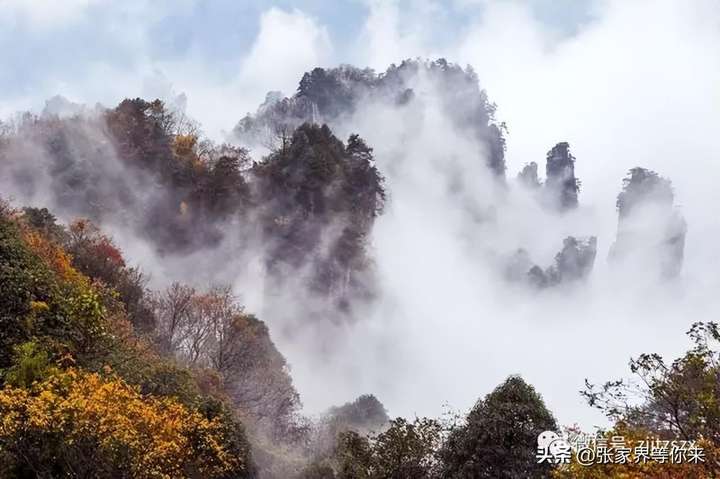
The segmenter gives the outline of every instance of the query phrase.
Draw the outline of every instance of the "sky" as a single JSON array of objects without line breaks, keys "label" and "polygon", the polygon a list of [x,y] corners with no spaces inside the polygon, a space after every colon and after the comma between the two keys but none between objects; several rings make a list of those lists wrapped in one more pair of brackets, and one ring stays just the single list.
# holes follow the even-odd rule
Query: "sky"
[{"label": "sky", "polygon": [[[46,99],[57,94],[79,103],[112,105],[125,97],[158,97],[169,100],[184,92],[188,110],[209,136],[221,140],[242,116],[255,110],[270,89],[292,94],[302,73],[314,67],[349,63],[382,71],[407,57],[444,58],[473,68],[508,128],[508,177],[513,177],[529,160],[543,164],[546,151],[558,141],[569,141],[577,160],[576,171],[582,182],[579,212],[561,220],[536,212],[519,197],[510,200],[497,231],[467,230],[468,220],[432,181],[444,145],[463,158],[462,141],[441,122],[416,125],[397,111],[369,110],[358,113],[352,125],[375,147],[379,169],[389,171],[396,138],[411,130],[417,139],[395,175],[388,175],[391,203],[375,229],[374,246],[385,296],[368,318],[348,331],[333,357],[312,355],[311,331],[288,338],[277,335],[280,350],[288,356],[298,388],[309,411],[318,411],[366,392],[376,392],[393,414],[438,415],[445,403],[462,411],[510,374],[519,373],[536,386],[562,424],[603,424],[578,395],[586,376],[595,382],[624,376],[630,356],[655,350],[673,358],[689,346],[682,335],[694,320],[717,320],[719,276],[714,269],[720,221],[711,211],[719,203],[720,147],[716,140],[720,109],[720,4],[712,0],[555,0],[365,0],[274,2],[216,0],[141,1],[77,0],[0,0],[0,118],[25,109],[40,111]],[[645,282],[642,270],[615,277],[604,262],[618,225],[614,201],[628,168],[648,166],[673,180],[677,203],[689,224],[683,279],[671,289]],[[597,234],[599,249],[595,274],[589,286],[568,296],[550,294],[533,298],[491,285],[473,251],[473,242],[528,247],[547,264],[566,234]],[[475,175],[474,166],[461,160],[461,167]]]},{"label": "sky", "polygon": [[[415,1],[375,2],[359,0],[321,1],[195,0],[124,1],[96,0],[1,0],[0,5],[0,44],[4,52],[0,83],[3,96],[0,112],[4,117],[19,109],[41,109],[45,99],[58,93],[73,101],[112,104],[126,96],[167,96],[184,91],[190,95],[190,109],[202,118],[208,133],[218,135],[247,111],[253,111],[268,89],[277,89],[291,95],[302,72],[313,66],[330,66],[342,63],[366,64],[382,70],[406,57],[433,54],[453,45],[457,35],[487,14],[487,2],[467,0],[448,2]],[[558,35],[570,35],[592,18],[592,2],[535,0],[523,3],[534,19]],[[231,108],[218,115],[216,103],[231,95]],[[422,49],[415,49],[414,41],[422,42]],[[376,42],[383,43],[378,54]],[[368,27],[378,31],[368,35]]]}]

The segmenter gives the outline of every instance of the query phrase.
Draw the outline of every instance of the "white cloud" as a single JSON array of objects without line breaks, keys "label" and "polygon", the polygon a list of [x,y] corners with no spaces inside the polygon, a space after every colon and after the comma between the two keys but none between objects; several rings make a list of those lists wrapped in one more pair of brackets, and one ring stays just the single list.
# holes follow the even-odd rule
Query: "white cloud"
[{"label": "white cloud", "polygon": [[51,0],[0,0],[0,21],[25,23],[33,29],[50,29],[80,20],[85,14],[89,6],[99,4],[107,0],[65,0],[61,1]]},{"label": "white cloud", "polygon": [[[428,190],[401,176],[389,178],[392,204],[380,222],[375,240],[388,303],[381,306],[382,321],[397,334],[393,365],[380,369],[372,380],[394,414],[437,414],[445,400],[462,409],[490,390],[508,374],[521,373],[537,387],[562,422],[589,425],[601,420],[578,396],[585,376],[597,382],[626,375],[629,356],[656,351],[672,357],[687,347],[683,334],[695,320],[714,320],[719,306],[716,291],[720,285],[713,264],[720,224],[708,208],[720,202],[717,185],[720,174],[720,148],[714,132],[720,123],[720,5],[706,0],[679,3],[667,0],[628,2],[612,0],[598,5],[595,20],[572,37],[558,37],[534,19],[527,5],[517,2],[487,2],[482,15],[473,21],[443,53],[449,60],[472,64],[510,130],[507,154],[511,177],[527,161],[544,164],[545,152],[558,141],[569,141],[578,160],[577,172],[583,183],[580,212],[561,221],[511,203],[499,210],[500,228],[469,234],[475,247],[488,241],[511,248],[531,241],[539,255],[551,258],[553,241],[558,249],[564,234],[598,234],[600,247],[594,276],[587,289],[565,296],[549,294],[531,299],[488,282],[486,266],[464,253],[468,239],[457,232],[468,219],[458,218],[452,202],[440,196],[428,201]],[[605,259],[616,230],[615,199],[628,168],[646,166],[672,179],[689,226],[683,281],[667,289],[646,285],[642,270],[618,279],[606,266]],[[363,57],[387,62],[386,51],[404,56],[422,54],[432,30],[417,38],[403,33],[404,12],[384,4],[373,12],[389,12],[386,18],[370,15],[365,31],[370,35]],[[451,136],[430,129],[413,137],[412,177],[432,178],[434,173],[422,160],[436,155],[437,144],[452,148]],[[399,155],[385,157],[383,151],[394,146],[391,132],[406,126],[397,117],[377,115],[375,124],[362,131],[376,148],[383,172]],[[377,338],[353,335],[353,347],[370,358]],[[323,381],[321,368],[315,368],[313,384]]]},{"label": "white cloud", "polygon": [[270,90],[279,90],[288,95],[293,94],[303,73],[317,66],[327,65],[333,57],[332,44],[327,30],[313,18],[298,10],[286,11],[271,7],[261,15],[259,31],[248,53],[244,55],[238,66],[237,74],[228,78],[215,74],[215,66],[196,56],[192,56],[173,62],[165,62],[157,66],[173,83],[174,91],[187,93],[188,99],[188,113],[201,120],[204,132],[214,138],[221,139],[247,112],[254,112]]},{"label": "white cloud", "polygon": [[293,93],[302,74],[316,66],[326,66],[332,50],[329,36],[325,28],[318,24],[317,21],[298,10],[288,12],[272,7],[262,15],[260,22],[260,30],[250,52],[243,62],[239,82],[243,87],[255,89],[264,93],[270,89],[278,89],[287,94]]}]

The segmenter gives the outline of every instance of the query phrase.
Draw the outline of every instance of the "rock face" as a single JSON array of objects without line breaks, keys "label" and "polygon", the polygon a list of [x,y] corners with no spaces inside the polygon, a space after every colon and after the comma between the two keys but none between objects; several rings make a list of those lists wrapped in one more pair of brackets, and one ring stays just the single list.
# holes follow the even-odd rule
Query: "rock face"
[{"label": "rock face", "polygon": [[558,277],[558,282],[563,282],[580,280],[586,278],[592,270],[596,256],[597,250],[597,239],[593,236],[586,238],[577,238],[570,236],[563,241],[563,249],[555,256],[555,264],[552,268],[554,274],[550,275]]},{"label": "rock face", "polygon": [[638,167],[630,170],[628,175],[623,181],[623,188],[617,199],[617,207],[619,216],[617,238],[610,251],[610,262],[634,268],[639,268],[661,278],[672,278],[678,276],[682,268],[687,225],[682,215],[674,206],[674,194],[670,180],[662,177],[653,171]]},{"label": "rock face", "polygon": [[525,187],[530,190],[534,190],[538,189],[542,186],[538,177],[538,165],[535,161],[530,163],[525,165],[517,177],[519,183]]},{"label": "rock face", "polygon": [[566,142],[559,142],[548,151],[546,158],[546,178],[544,183],[538,178],[538,164],[534,162],[527,163],[517,175],[517,182],[526,190],[532,193],[545,208],[553,211],[564,212],[577,208],[580,185],[580,180],[576,178],[574,169],[575,163],[575,158],[570,152],[570,145]]},{"label": "rock face", "polygon": [[570,153],[569,144],[566,142],[557,143],[547,154],[546,173],[546,181],[545,185],[546,195],[551,206],[561,211],[572,209],[578,207],[578,197],[580,182],[575,176],[574,167],[575,159]]},{"label": "rock face", "polygon": [[[554,264],[544,269],[532,261],[527,251],[521,248],[514,252],[504,265],[506,279],[515,282],[524,282],[541,289],[586,279],[594,266],[597,249],[597,240],[595,236],[585,237],[569,236],[563,240],[563,248],[556,254]],[[544,208],[561,213],[577,208],[580,182],[576,177],[574,169],[575,158],[570,152],[570,148],[568,142],[559,142],[548,151],[546,159],[546,179],[543,184],[538,177],[538,164],[535,162],[527,163],[517,176],[518,184],[533,195]]]},{"label": "rock face", "polygon": [[593,268],[597,251],[597,240],[594,236],[583,238],[569,236],[563,240],[563,247],[555,256],[554,264],[544,269],[532,262],[527,252],[523,249],[517,250],[512,256],[507,264],[506,273],[506,279],[513,281],[522,280],[534,287],[541,289],[575,282],[587,279]]},{"label": "rock face", "polygon": [[554,264],[543,270],[537,265],[532,267],[528,272],[528,281],[534,286],[541,288],[550,287],[565,283],[570,283],[586,279],[592,270],[597,252],[597,237],[578,238],[570,236],[564,239],[562,250],[556,255]]},{"label": "rock face", "polygon": [[393,64],[383,73],[377,74],[371,69],[362,69],[346,65],[330,69],[316,68],[303,75],[296,93],[290,97],[282,98],[275,92],[271,93],[255,114],[244,117],[233,130],[235,137],[248,146],[263,145],[286,132],[290,132],[303,123],[327,123],[333,129],[340,122],[350,117],[364,104],[376,102],[391,106],[401,106],[416,101],[423,101],[422,94],[415,91],[420,83],[426,82],[438,92],[442,110],[459,130],[467,134],[477,145],[478,157],[484,158],[488,167],[496,176],[505,178],[505,143],[501,128],[494,120],[495,106],[488,101],[486,94],[479,86],[477,75],[469,68],[464,69],[443,59],[433,61],[405,60],[398,66]]}]

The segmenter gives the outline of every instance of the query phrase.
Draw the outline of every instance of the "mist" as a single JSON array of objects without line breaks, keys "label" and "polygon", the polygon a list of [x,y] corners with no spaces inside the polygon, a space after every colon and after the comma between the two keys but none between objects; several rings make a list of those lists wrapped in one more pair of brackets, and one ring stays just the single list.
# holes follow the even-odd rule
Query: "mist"
[{"label": "mist", "polygon": [[[579,210],[561,217],[544,212],[517,188],[497,206],[496,225],[474,225],[473,215],[447,186],[456,168],[464,179],[462,194],[479,206],[491,204],[492,186],[463,142],[431,104],[419,112],[372,110],[359,112],[345,128],[359,133],[375,147],[378,166],[386,174],[392,201],[375,228],[374,245],[382,283],[383,301],[349,334],[333,367],[302,351],[303,340],[285,345],[306,405],[321,409],[332,395],[358,394],[365,390],[378,391],[392,413],[437,415],[445,404],[463,410],[508,375],[518,373],[536,386],[562,423],[589,426],[606,424],[578,395],[587,377],[592,383],[627,376],[627,360],[643,352],[657,352],[672,359],[687,347],[683,334],[694,321],[712,321],[718,308],[718,277],[712,263],[719,223],[706,209],[717,201],[718,146],[712,143],[714,125],[720,124],[719,61],[713,53],[720,40],[718,7],[698,1],[687,5],[607,2],[597,6],[596,17],[575,35],[557,39],[539,25],[520,2],[488,3],[485,16],[441,51],[449,58],[473,65],[509,130],[507,156],[509,179],[527,162],[536,161],[542,166],[545,153],[557,141],[569,141],[577,159],[576,173],[582,182]],[[618,222],[615,200],[628,169],[645,166],[672,180],[678,204],[689,225],[682,277],[671,283],[657,283],[649,269],[615,271],[606,263],[610,247],[615,242]],[[589,283],[578,287],[534,294],[496,281],[486,252],[506,253],[519,246],[530,250],[535,261],[547,265],[568,234],[598,236],[598,257]],[[383,64],[387,50],[410,57],[434,52],[413,35],[402,37],[399,25],[376,25],[371,14],[365,33],[385,47],[365,54],[371,66]],[[345,384],[335,394],[331,385]],[[389,7],[376,5],[377,13]]]},{"label": "mist", "polygon": [[[233,124],[263,101],[266,91],[281,90],[289,96],[303,73],[315,67],[349,63],[382,71],[405,58],[437,58],[472,66],[507,129],[507,186],[497,185],[470,138],[450,120],[437,101],[443,94],[431,80],[420,76],[412,81],[419,100],[405,107],[371,102],[331,126],[339,139],[358,132],[374,150],[376,164],[385,177],[389,200],[373,231],[371,251],[377,272],[379,297],[352,312],[352,321],[304,321],[317,305],[291,282],[269,302],[259,257],[265,245],[251,235],[239,246],[235,225],[227,224],[221,245],[183,257],[161,258],[136,230],[115,217],[103,224],[131,260],[150,272],[155,288],[179,278],[200,283],[230,282],[249,310],[267,322],[279,350],[286,356],[307,413],[314,414],[368,392],[378,395],[393,416],[438,416],[447,407],[463,411],[510,374],[519,374],[536,387],[561,424],[606,425],[605,419],[586,404],[579,394],[587,377],[593,383],[626,376],[628,359],[643,352],[657,352],[670,359],[687,349],[684,333],[694,321],[716,321],[720,277],[714,267],[720,224],[712,209],[719,201],[720,149],[714,135],[720,120],[720,7],[713,1],[667,2],[592,1],[588,16],[573,32],[559,32],[538,20],[528,2],[461,1],[448,5],[431,2],[369,2],[358,41],[350,46],[334,38],[322,21],[298,9],[267,8],[261,15],[257,37],[242,58],[231,57],[232,68],[214,66],[193,51],[181,58],[156,60],[145,54],[116,80],[122,66],[93,61],[85,78],[58,67],[31,99],[25,94],[4,98],[3,114],[38,107],[38,100],[59,93],[80,104],[112,103],[127,97],[149,94],[173,101],[182,91],[187,97],[187,113],[201,123],[206,134],[219,141],[229,139]],[[629,168],[646,167],[673,181],[675,203],[689,224],[682,273],[672,281],[658,281],[650,267],[615,268],[606,261],[618,229],[617,197]],[[598,256],[588,281],[540,291],[503,281],[499,269],[505,257],[522,247],[539,266],[549,266],[568,235],[598,237]],[[546,151],[560,141],[568,141],[576,160],[575,173],[582,180],[578,209],[561,214],[544,208],[514,178],[527,162],[536,161],[543,172]],[[15,190],[13,180],[4,179],[2,195],[56,209],[42,193],[51,187],[41,182],[36,194]],[[443,28],[445,15],[465,15],[463,26],[450,32]],[[139,193],[153,190],[132,175],[127,187]],[[148,39],[140,35],[132,47],[144,52]],[[40,154],[32,157],[38,171],[44,171]],[[250,153],[257,159],[265,152],[258,148]],[[230,263],[223,259],[242,248]]]}]

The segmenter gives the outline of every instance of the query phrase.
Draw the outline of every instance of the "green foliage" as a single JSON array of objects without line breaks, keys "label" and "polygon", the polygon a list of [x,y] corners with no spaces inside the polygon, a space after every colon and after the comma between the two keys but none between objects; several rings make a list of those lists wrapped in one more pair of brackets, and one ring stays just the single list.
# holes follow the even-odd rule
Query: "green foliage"
[{"label": "green foliage", "polygon": [[26,245],[17,224],[9,220],[0,218],[0,368],[7,367],[11,363],[14,346],[29,341],[32,337],[51,334],[63,337],[69,334],[71,318],[68,309],[68,302],[72,298],[66,298],[62,293],[63,288],[54,274]]},{"label": "green foliage", "polygon": [[[103,110],[99,120],[80,116],[70,118],[26,116],[1,147],[18,172],[19,189],[37,189],[35,170],[41,167],[52,171],[48,203],[56,204],[63,213],[87,218],[88,230],[78,235],[73,226],[64,232],[47,209],[27,208],[24,215],[27,223],[50,240],[67,247],[76,268],[94,280],[98,279],[119,293],[133,325],[144,333],[151,332],[153,319],[142,299],[143,275],[124,264],[122,256],[112,241],[93,231],[90,224],[116,220],[137,235],[150,240],[162,254],[177,254],[217,246],[230,230],[222,225],[229,221],[255,222],[275,246],[266,259],[274,278],[283,279],[283,268],[311,270],[310,290],[330,299],[329,305],[347,309],[351,297],[371,296],[369,274],[372,265],[367,255],[368,234],[385,201],[383,179],[373,162],[371,148],[355,134],[350,137],[346,147],[327,127],[307,124],[283,130],[283,146],[253,168],[247,150],[229,145],[215,145],[202,137],[196,126],[158,100],[148,101],[138,98],[124,100],[114,108]],[[42,160],[22,161],[30,143],[43,150]],[[307,88],[324,96],[323,78],[335,81],[320,68],[318,85]],[[140,199],[135,192],[140,190],[149,192]],[[248,239],[241,233],[240,242]]]},{"label": "green foliage", "polygon": [[538,464],[536,458],[537,435],[546,430],[557,430],[557,424],[538,393],[518,376],[511,376],[483,399],[479,401],[469,414],[465,423],[452,430],[440,453],[442,461],[442,470],[440,477],[450,479],[491,479],[540,478],[547,477],[550,467],[546,464]]},{"label": "green foliage", "polygon": [[67,237],[67,232],[61,225],[57,223],[57,218],[46,208],[41,208],[27,207],[23,209],[25,221],[35,229],[42,233],[47,238],[60,244],[63,244]]},{"label": "green foliage", "polygon": [[13,365],[7,369],[4,375],[4,383],[16,387],[27,388],[33,385],[33,383],[44,380],[57,372],[57,367],[51,363],[49,355],[47,351],[41,348],[37,342],[31,341],[14,346],[14,356]]},{"label": "green foliage", "polygon": [[241,170],[249,161],[246,150],[225,146],[216,147],[208,141],[199,141],[197,128],[180,115],[171,111],[159,100],[149,102],[138,98],[131,100],[127,99],[105,114],[111,136],[116,143],[120,157],[133,168],[152,175],[164,186],[162,194],[146,207],[148,214],[142,219],[144,231],[165,251],[180,251],[215,244],[222,238],[222,233],[215,223],[231,215],[243,215],[249,201],[249,189]]},{"label": "green foliage", "polygon": [[338,471],[337,476],[340,479],[369,479],[373,477],[373,454],[372,445],[369,439],[353,431],[349,431],[340,435],[335,456]]},{"label": "green foliage", "polygon": [[398,479],[410,477],[421,479],[432,477],[437,464],[436,451],[441,442],[442,425],[433,419],[423,418],[410,422],[399,418],[392,421],[388,429],[376,437],[373,443],[375,476],[379,478]]},{"label": "green foliage", "polygon": [[436,453],[442,439],[442,425],[435,420],[423,418],[410,422],[400,418],[390,421],[389,427],[382,433],[368,437],[364,437],[353,431],[342,433],[339,437],[335,457],[338,479],[395,479],[414,478],[421,479],[434,477],[438,466]]},{"label": "green foliage", "polygon": [[222,156],[211,163],[206,176],[199,190],[204,208],[211,214],[219,218],[225,217],[235,211],[240,207],[246,207],[250,196],[249,187],[241,172],[241,165],[244,158],[236,156]]},{"label": "green foliage", "polygon": [[366,394],[360,396],[354,401],[338,407],[334,407],[329,410],[326,415],[328,421],[336,426],[335,430],[348,429],[352,429],[369,432],[382,428],[389,422],[389,418],[383,405],[373,394]]},{"label": "green foliage", "polygon": [[370,296],[371,292],[364,277],[371,271],[366,245],[375,218],[382,210],[385,198],[383,178],[373,163],[372,150],[356,134],[350,137],[347,147],[335,137],[327,126],[306,123],[296,128],[288,145],[270,155],[253,169],[259,188],[258,200],[263,206],[261,220],[264,234],[272,246],[267,256],[267,264],[274,276],[281,278],[284,267],[299,268],[309,264],[312,268],[310,286],[313,292],[334,299],[342,309],[348,305],[348,297]]},{"label": "green foliage", "polygon": [[[57,243],[59,237],[53,234],[51,214],[27,214],[14,219],[9,215],[0,216],[0,372],[4,388],[0,406],[11,409],[12,427],[0,428],[0,473],[7,477],[65,477],[67,471],[76,471],[82,477],[128,477],[117,464],[131,464],[135,471],[149,465],[141,474],[133,472],[133,477],[162,477],[158,471],[184,469],[184,477],[251,477],[255,474],[243,425],[228,408],[220,391],[203,391],[194,372],[177,365],[173,359],[159,356],[153,345],[135,335],[123,308],[115,308],[113,294],[108,295],[102,283],[94,282],[72,267],[70,258]],[[135,420],[122,417],[127,413],[106,395],[108,387],[126,395],[157,432],[142,431],[143,439],[171,457],[177,445],[163,430],[178,430],[178,437],[193,454],[180,454],[158,466],[151,466],[155,459],[121,447],[109,455],[106,442],[116,440],[99,426],[84,432],[64,417],[88,414],[85,424],[91,424],[111,408],[121,424],[130,426],[129,436],[121,440],[133,444]],[[71,231],[67,241],[82,253],[77,262],[85,269],[110,280],[127,272],[122,257],[109,240],[98,232]],[[90,389],[73,392],[65,388],[78,378],[84,378],[78,387]],[[210,458],[200,468],[196,468],[193,455]],[[100,376],[88,374],[88,369],[110,378],[105,386]],[[35,391],[41,382],[47,390],[36,398]],[[188,415],[187,428],[174,414]],[[66,443],[67,430],[79,435]],[[81,399],[96,393],[97,403]],[[75,402],[69,402],[63,394],[76,394]],[[65,370],[70,365],[83,369]]]},{"label": "green foliage", "polygon": [[147,333],[153,330],[155,326],[155,319],[147,298],[145,285],[146,279],[143,273],[137,268],[128,267],[120,250],[109,237],[105,235],[89,220],[81,219],[73,222],[70,226],[63,244],[71,256],[73,266],[92,280],[101,282],[117,294],[119,299],[123,306],[129,320],[138,332]]},{"label": "green foliage", "polygon": [[440,58],[433,61],[424,61],[417,59],[405,59],[398,65],[393,64],[384,72],[379,74],[370,69],[361,69],[346,65],[331,69],[317,68],[303,75],[296,94],[289,98],[281,98],[276,94],[270,94],[255,116],[248,115],[239,122],[234,131],[236,135],[251,143],[261,141],[268,131],[291,130],[305,122],[327,123],[333,125],[366,103],[376,101],[395,106],[411,104],[417,96],[413,89],[416,85],[413,80],[419,76],[429,80],[438,87],[440,104],[447,116],[457,128],[476,140],[478,148],[478,157],[482,157],[493,174],[501,178],[505,175],[505,154],[504,123],[497,124],[494,119],[495,105],[489,102],[486,93],[480,89],[477,75],[470,67],[464,68]]},{"label": "green foliage", "polygon": [[589,468],[571,464],[556,470],[556,478],[587,478],[592,479],[608,477],[677,478],[695,479],[720,477],[720,375],[720,329],[716,323],[698,323],[693,324],[687,333],[693,345],[685,354],[669,363],[658,354],[643,354],[630,361],[631,378],[610,381],[598,386],[586,382],[586,389],[582,393],[590,405],[604,412],[616,424],[605,436],[621,435],[627,439],[638,441],[652,436],[668,441],[695,441],[704,451],[705,461],[700,463],[653,461],[647,463],[630,461],[626,464],[606,464]]}]

